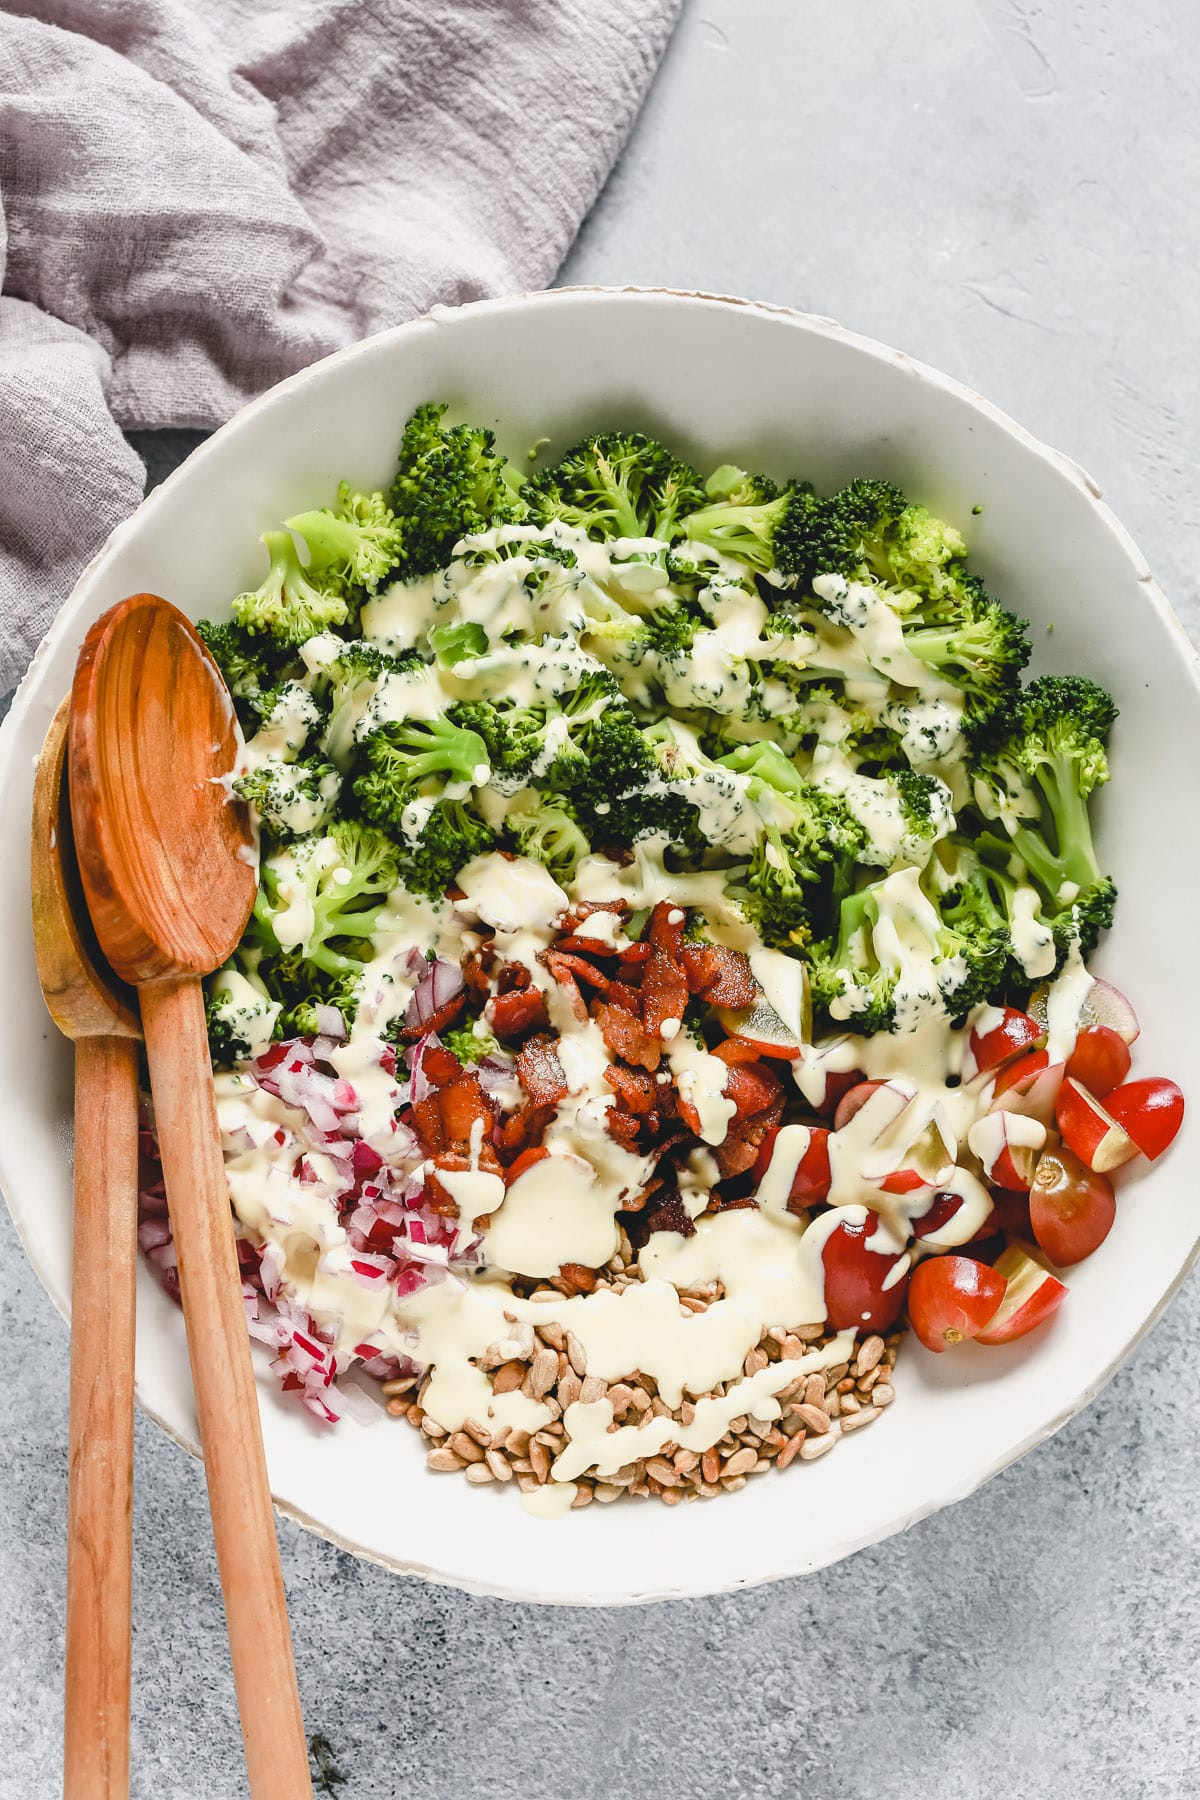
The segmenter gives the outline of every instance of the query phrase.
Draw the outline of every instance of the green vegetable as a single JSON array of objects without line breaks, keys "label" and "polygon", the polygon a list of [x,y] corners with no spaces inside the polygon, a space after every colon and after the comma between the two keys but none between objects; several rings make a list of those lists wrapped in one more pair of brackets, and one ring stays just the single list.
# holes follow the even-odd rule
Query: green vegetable
[{"label": "green vegetable", "polygon": [[332,586],[318,586],[301,566],[295,542],[289,530],[275,530],[264,533],[261,539],[271,560],[267,577],[257,590],[240,594],[231,602],[234,620],[252,634],[264,634],[291,648],[302,644],[317,633],[348,621],[349,608],[345,595]]},{"label": "green vegetable", "polygon": [[446,566],[459,538],[486,530],[490,525],[523,520],[529,511],[521,492],[524,474],[497,453],[492,431],[464,424],[442,428],[446,405],[430,403],[417,408],[404,429],[396,473],[388,495],[402,543],[402,569],[406,576],[430,572]]},{"label": "green vegetable", "polygon": [[535,516],[545,521],[557,519],[588,532],[591,537],[672,539],[682,534],[678,527],[681,516],[700,503],[704,493],[697,472],[659,443],[639,433],[609,433],[585,439],[571,449],[558,463],[529,482],[528,497]]}]

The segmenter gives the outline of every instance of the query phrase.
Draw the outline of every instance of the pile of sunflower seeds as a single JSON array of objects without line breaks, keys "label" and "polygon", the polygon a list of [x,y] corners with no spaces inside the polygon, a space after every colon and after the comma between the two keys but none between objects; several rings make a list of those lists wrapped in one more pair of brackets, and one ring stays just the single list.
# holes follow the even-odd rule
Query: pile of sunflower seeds
[{"label": "pile of sunflower seeds", "polygon": [[[588,1372],[585,1350],[574,1334],[552,1321],[538,1327],[514,1321],[502,1351],[495,1345],[478,1360],[498,1396],[517,1389],[546,1406],[551,1419],[535,1433],[503,1427],[493,1433],[474,1419],[452,1434],[424,1412],[421,1402],[429,1377],[418,1374],[382,1384],[388,1412],[416,1426],[428,1440],[427,1465],[433,1471],[462,1472],[472,1484],[515,1483],[527,1492],[550,1481],[552,1464],[567,1442],[561,1414],[574,1402],[610,1401],[616,1425],[635,1425],[649,1417],[673,1417],[685,1428],[694,1419],[694,1401],[672,1409],[660,1398],[655,1380],[641,1373],[612,1384]],[[900,1333],[885,1338],[874,1333],[858,1342],[853,1360],[799,1376],[777,1395],[783,1413],[777,1420],[735,1417],[723,1439],[702,1453],[667,1444],[653,1457],[632,1462],[605,1478],[577,1477],[574,1508],[621,1498],[657,1498],[667,1505],[741,1490],[751,1477],[827,1455],[842,1437],[871,1425],[894,1400],[893,1374]],[[745,1360],[743,1374],[751,1376],[772,1363],[793,1361],[833,1340],[823,1325],[770,1328]],[[593,1291],[619,1290],[641,1278],[627,1238]],[[681,1309],[698,1314],[722,1296],[720,1286],[680,1293]],[[530,1298],[550,1302],[576,1289],[562,1283],[534,1287]]]}]

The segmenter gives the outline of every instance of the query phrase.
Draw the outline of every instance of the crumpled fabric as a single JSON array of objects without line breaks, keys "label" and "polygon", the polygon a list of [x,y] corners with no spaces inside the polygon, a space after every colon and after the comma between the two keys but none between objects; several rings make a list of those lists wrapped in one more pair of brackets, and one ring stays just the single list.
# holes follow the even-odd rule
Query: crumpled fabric
[{"label": "crumpled fabric", "polygon": [[215,427],[252,396],[318,357],[430,308],[549,284],[620,150],[667,41],[682,0],[203,0],[38,0],[38,6],[0,3],[0,695],[12,687],[81,569],[142,495],[144,471],[121,428]]}]

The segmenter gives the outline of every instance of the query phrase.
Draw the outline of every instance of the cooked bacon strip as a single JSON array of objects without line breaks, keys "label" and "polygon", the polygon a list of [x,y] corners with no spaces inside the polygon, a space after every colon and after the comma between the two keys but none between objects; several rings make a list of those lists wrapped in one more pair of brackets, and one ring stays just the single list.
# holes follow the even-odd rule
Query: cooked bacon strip
[{"label": "cooked bacon strip", "polygon": [[[426,1174],[425,1189],[425,1203],[440,1216],[455,1220],[459,1215],[459,1207],[448,1191],[437,1178],[436,1170],[460,1171],[478,1168],[493,1174],[503,1173],[492,1145],[485,1141],[481,1146],[477,1157],[453,1151],[439,1152],[432,1157],[434,1170]],[[477,1228],[486,1228],[486,1217],[476,1220]]]},{"label": "cooked bacon strip", "polygon": [[650,954],[652,946],[644,940],[640,940],[621,949],[618,953],[618,960],[623,970],[632,970],[644,964],[647,960]]},{"label": "cooked bacon strip", "polygon": [[712,1153],[718,1165],[722,1178],[728,1179],[752,1169],[758,1158],[761,1143],[774,1122],[766,1118],[760,1120],[740,1120],[736,1118],[730,1122],[726,1137],[722,1144],[712,1147]]},{"label": "cooked bacon strip", "polygon": [[435,1091],[411,1107],[410,1122],[427,1156],[431,1156],[445,1149],[445,1134],[439,1094]]},{"label": "cooked bacon strip", "polygon": [[558,984],[566,992],[573,1016],[580,1023],[586,1022],[588,1016],[587,1007],[571,964],[575,959],[566,956],[556,957],[554,951],[541,952],[541,958]]},{"label": "cooked bacon strip", "polygon": [[654,947],[659,949],[671,960],[678,964],[683,947],[686,916],[684,909],[669,901],[661,901],[654,908],[644,934],[645,939]]},{"label": "cooked bacon strip", "polygon": [[636,1115],[645,1115],[650,1113],[654,1106],[656,1097],[656,1084],[644,1070],[631,1068],[614,1062],[605,1069],[605,1079],[618,1095],[618,1099],[629,1113]]},{"label": "cooked bacon strip", "polygon": [[745,953],[720,945],[683,945],[681,960],[692,995],[701,996],[711,1006],[740,1010],[753,1004],[758,992],[758,986]]},{"label": "cooked bacon strip", "polygon": [[[495,1141],[502,1152],[511,1155],[525,1151],[527,1147],[539,1144],[547,1125],[553,1116],[553,1108],[536,1106],[528,1102],[516,1111],[502,1118],[495,1129]],[[512,1179],[511,1167],[507,1178]]]},{"label": "cooked bacon strip", "polygon": [[597,1284],[598,1274],[596,1270],[577,1263],[566,1263],[560,1266],[559,1275],[559,1282],[571,1296],[593,1292]]},{"label": "cooked bacon strip", "polygon": [[632,1114],[620,1112],[616,1106],[610,1106],[606,1113],[606,1128],[611,1136],[628,1148],[637,1141],[641,1127],[639,1119]]},{"label": "cooked bacon strip", "polygon": [[559,938],[551,948],[554,952],[612,959],[616,957],[618,953],[612,945],[601,939],[587,937],[578,933],[574,933]]},{"label": "cooked bacon strip", "polygon": [[507,963],[502,966],[497,979],[497,991],[501,994],[529,989],[533,980],[530,969],[522,963]]},{"label": "cooked bacon strip", "polygon": [[658,1039],[650,1036],[635,1015],[618,1005],[596,1002],[593,1008],[593,1016],[600,1029],[607,1047],[613,1055],[622,1057],[626,1062],[653,1072],[657,1069],[661,1060],[662,1046]]},{"label": "cooked bacon strip", "polygon": [[673,1231],[686,1238],[695,1235],[695,1225],[685,1209],[681,1196],[676,1189],[656,1196],[644,1216],[644,1229],[648,1235],[661,1231]]},{"label": "cooked bacon strip", "polygon": [[429,1045],[422,1054],[421,1063],[421,1071],[432,1085],[439,1088],[460,1078],[463,1072],[462,1067],[457,1058],[444,1045]]},{"label": "cooked bacon strip", "polygon": [[554,1039],[544,1034],[537,1034],[527,1040],[517,1054],[517,1066],[519,1077],[531,1102],[538,1106],[555,1106],[568,1094],[568,1085],[556,1049]]},{"label": "cooked bacon strip", "polygon": [[590,961],[581,955],[563,951],[557,946],[542,953],[542,960],[560,982],[564,983],[567,975],[596,987],[605,992],[609,985],[609,978]]},{"label": "cooked bacon strip", "polygon": [[547,1030],[549,1023],[544,997],[540,990],[530,988],[523,990],[514,990],[491,997],[486,1007],[485,1015],[496,1037],[507,1042],[515,1041],[534,1031]]},{"label": "cooked bacon strip", "polygon": [[631,910],[630,903],[621,897],[612,900],[598,901],[580,901],[563,916],[567,930],[576,930],[580,924],[596,913],[614,914],[623,919],[629,917]]},{"label": "cooked bacon strip", "polygon": [[414,1043],[429,1032],[441,1033],[455,1023],[466,1007],[467,995],[465,989],[461,989],[458,993],[440,1007],[422,1023],[414,1026],[401,1028],[397,1034],[402,1041]]},{"label": "cooked bacon strip", "polygon": [[474,1071],[460,1075],[459,1079],[442,1088],[439,1097],[447,1148],[465,1153],[469,1150],[472,1128],[478,1123],[482,1128],[482,1141],[490,1137],[494,1118],[493,1108],[480,1083],[478,1075]]},{"label": "cooked bacon strip", "polygon": [[617,1006],[639,1018],[642,1010],[642,996],[639,989],[619,980],[611,980],[604,998],[611,1004]]},{"label": "cooked bacon strip", "polygon": [[489,973],[495,962],[495,956],[490,946],[484,946],[481,950],[465,955],[461,960],[461,968],[467,991],[477,1006],[482,1006],[490,996],[491,988]]},{"label": "cooked bacon strip", "polygon": [[665,1020],[681,1021],[688,999],[688,984],[683,971],[679,964],[655,945],[645,966],[642,988],[645,1027],[647,1032],[660,1037]]}]

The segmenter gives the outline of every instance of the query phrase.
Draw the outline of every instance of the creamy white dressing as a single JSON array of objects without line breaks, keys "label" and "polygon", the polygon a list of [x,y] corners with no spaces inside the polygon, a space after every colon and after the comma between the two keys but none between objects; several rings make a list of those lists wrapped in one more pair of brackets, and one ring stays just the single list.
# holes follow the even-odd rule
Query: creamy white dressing
[{"label": "creamy white dressing", "polygon": [[679,1032],[678,1027],[668,1043],[667,1060],[681,1099],[694,1108],[699,1121],[698,1134],[706,1144],[719,1145],[725,1141],[729,1123],[736,1110],[734,1102],[726,1096],[729,1067],[720,1059],[710,1054],[685,1031]]},{"label": "creamy white dressing", "polygon": [[[741,714],[747,736],[777,737],[808,781],[840,795],[868,835],[878,913],[869,929],[876,959],[897,973],[894,1032],[811,1044],[804,970],[798,958],[763,947],[717,870],[671,873],[665,836],[641,838],[626,865],[589,855],[564,887],[532,858],[486,854],[462,869],[452,906],[393,893],[380,921],[349,1038],[325,1054],[356,1095],[356,1131],[394,1170],[418,1182],[435,1172],[398,1116],[402,1090],[386,1067],[388,1034],[406,1012],[430,952],[455,961],[490,935],[497,965],[522,964],[544,996],[567,1089],[543,1135],[546,1154],[510,1182],[482,1165],[478,1132],[467,1168],[435,1170],[456,1211],[454,1257],[440,1277],[407,1297],[358,1268],[337,1211],[344,1183],[334,1160],[314,1145],[307,1117],[237,1073],[216,1079],[231,1198],[244,1228],[275,1253],[283,1287],[348,1359],[366,1345],[428,1367],[423,1409],[449,1432],[469,1421],[536,1432],[551,1410],[517,1391],[496,1396],[480,1359],[523,1353],[515,1332],[552,1322],[579,1340],[590,1372],[611,1383],[639,1372],[652,1377],[668,1407],[695,1402],[691,1425],[669,1417],[616,1428],[608,1401],[569,1405],[552,1481],[522,1503],[541,1518],[566,1512],[581,1474],[608,1475],[671,1444],[703,1452],[742,1414],[778,1418],[778,1392],[806,1371],[848,1360],[855,1334],[745,1377],[742,1366],[769,1326],[818,1325],[826,1319],[824,1249],[840,1224],[872,1225],[868,1248],[892,1259],[888,1285],[903,1280],[914,1254],[968,1242],[993,1205],[984,1182],[1008,1147],[1039,1149],[1046,1130],[1019,1112],[992,1111],[992,1077],[964,1078],[968,1033],[997,1023],[997,1009],[979,1008],[964,1031],[950,1026],[945,1003],[965,969],[938,950],[939,915],[919,883],[933,847],[972,796],[964,762],[963,695],[907,649],[898,612],[876,588],[826,573],[812,583],[821,609],[795,602],[801,630],[780,636],[742,563],[699,546],[677,546],[706,570],[697,601],[707,620],[688,649],[664,654],[599,627],[644,618],[678,598],[658,539],[598,543],[560,524],[503,527],[461,540],[447,570],[390,586],[363,605],[362,635],[389,656],[427,647],[439,622],[476,626],[469,659],[369,676],[341,696],[320,742],[343,772],[368,734],[391,722],[439,720],[457,700],[488,697],[548,708],[607,666],[635,704],[671,706],[697,718]],[[720,1168],[708,1147],[696,1147],[678,1172],[678,1192],[694,1234],[655,1233],[640,1254],[640,1282],[590,1293],[519,1298],[514,1283],[555,1278],[565,1263],[601,1270],[619,1248],[618,1212],[644,1189],[654,1166],[608,1132],[610,1053],[596,1024],[576,1017],[570,993],[541,961],[572,903],[620,901],[638,915],[664,900],[698,911],[714,941],[748,952],[764,1014],[772,1011],[802,1051],[789,1068],[802,1097],[820,1106],[829,1075],[855,1070],[883,1084],[840,1131],[828,1132],[829,1211],[790,1211],[791,1189],[821,1127],[790,1122],[776,1134],[753,1208],[705,1214]],[[748,857],[766,820],[787,830],[788,806],[769,786],[712,765],[699,749],[705,726],[673,721],[677,754],[645,792],[686,797],[705,841],[728,858]],[[913,832],[893,786],[856,767],[848,712],[804,697],[806,679],[838,676],[860,717],[896,732],[911,764],[936,776],[930,830]],[[664,1068],[696,1115],[702,1146],[721,1147],[735,1111],[728,1068],[679,1020],[666,1021]],[[304,950],[316,925],[297,855],[337,881],[337,847],[327,837],[269,859],[283,907],[273,921],[280,944]],[[321,728],[321,709],[302,683],[289,683],[246,751],[245,767],[292,762]],[[1091,982],[1076,947],[1048,997],[1050,1061],[1069,1055]],[[226,1020],[263,1048],[280,1010],[243,977],[227,971],[215,986]],[[1056,954],[1031,886],[1018,887],[1013,949],[1032,981],[1052,971]],[[318,687],[346,647],[327,632],[299,652]],[[619,912],[594,912],[578,932],[615,950],[628,942]],[[297,833],[321,828],[320,803],[296,789],[288,823]],[[913,1245],[913,1226],[942,1195],[959,1200],[951,1218]],[[511,787],[481,786],[477,804],[498,825],[515,800]],[[529,790],[568,738],[566,717],[552,721]],[[415,839],[435,801],[423,793],[412,800],[402,826]],[[719,1294],[701,1314],[680,1307],[679,1294],[697,1288]],[[503,1108],[521,1104],[524,1089],[498,1075],[492,1085]],[[1010,826],[1028,809],[1018,784],[998,815]],[[831,1010],[850,1019],[860,997],[849,987]],[[915,1177],[900,1194],[882,1185],[899,1170]]]},{"label": "creamy white dressing", "polygon": [[1050,987],[1047,1004],[1048,1035],[1046,1048],[1051,1066],[1068,1060],[1079,1032],[1082,1013],[1094,980],[1085,967],[1077,940],[1072,943],[1062,970]]}]

